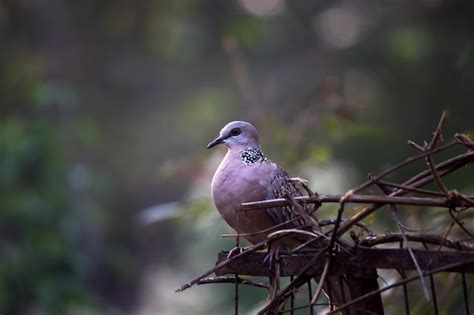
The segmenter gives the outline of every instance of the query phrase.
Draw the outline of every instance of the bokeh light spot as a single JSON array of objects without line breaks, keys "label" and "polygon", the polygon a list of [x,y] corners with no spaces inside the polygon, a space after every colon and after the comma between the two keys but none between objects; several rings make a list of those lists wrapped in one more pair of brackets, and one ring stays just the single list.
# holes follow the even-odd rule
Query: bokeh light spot
[{"label": "bokeh light spot", "polygon": [[355,44],[360,37],[363,27],[363,25],[360,14],[351,7],[340,7],[329,9],[316,16],[313,24],[316,32],[325,44],[331,47],[340,49],[349,47]]},{"label": "bokeh light spot", "polygon": [[260,16],[272,16],[277,14],[281,12],[285,8],[285,4],[283,0],[261,0],[257,1],[253,0],[240,0],[240,6],[248,12],[255,15]]}]

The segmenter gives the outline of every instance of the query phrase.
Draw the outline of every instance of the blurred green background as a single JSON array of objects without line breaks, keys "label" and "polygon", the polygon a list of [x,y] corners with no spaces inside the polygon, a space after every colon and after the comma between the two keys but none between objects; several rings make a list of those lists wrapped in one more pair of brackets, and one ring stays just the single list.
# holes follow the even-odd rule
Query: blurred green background
[{"label": "blurred green background", "polygon": [[[224,153],[222,149],[207,151],[205,146],[229,120],[249,120],[258,127],[266,154],[297,176],[309,179],[313,188],[320,193],[340,193],[364,180],[368,172],[376,172],[415,153],[405,141],[429,139],[443,108],[450,113],[445,134],[473,131],[474,97],[474,2],[438,0],[356,1],[286,1],[282,0],[196,1],[122,1],[0,0],[0,311],[1,315],[30,314],[164,314],[230,314],[232,307],[232,286],[208,285],[177,294],[173,291],[184,282],[213,266],[218,250],[231,248],[233,243],[218,236],[231,231],[218,216],[211,202],[209,187],[213,172]],[[252,313],[266,297],[263,291],[251,289],[241,291],[242,314]],[[451,182],[459,191],[474,192],[472,176],[465,175]],[[414,210],[406,216],[418,226],[433,226],[429,214],[416,218]],[[378,220],[381,232],[388,220]],[[457,311],[455,302],[444,306]]]}]

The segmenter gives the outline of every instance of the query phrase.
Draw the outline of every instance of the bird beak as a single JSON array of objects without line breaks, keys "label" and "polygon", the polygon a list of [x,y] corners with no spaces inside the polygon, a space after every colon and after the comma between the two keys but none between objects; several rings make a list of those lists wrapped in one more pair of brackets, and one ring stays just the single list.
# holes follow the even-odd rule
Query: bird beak
[{"label": "bird beak", "polygon": [[207,149],[209,149],[220,144],[224,142],[225,139],[221,137],[218,137],[207,145]]}]

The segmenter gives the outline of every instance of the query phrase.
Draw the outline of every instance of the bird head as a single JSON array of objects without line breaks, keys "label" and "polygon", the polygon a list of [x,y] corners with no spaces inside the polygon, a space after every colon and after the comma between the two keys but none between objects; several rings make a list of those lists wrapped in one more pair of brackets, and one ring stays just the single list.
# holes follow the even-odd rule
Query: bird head
[{"label": "bird head", "polygon": [[260,148],[259,142],[258,135],[256,128],[251,124],[247,122],[241,121],[233,121],[225,125],[220,132],[219,137],[214,140],[208,144],[207,148],[209,149],[217,145],[222,144],[226,145],[229,149],[238,148],[255,147]]}]

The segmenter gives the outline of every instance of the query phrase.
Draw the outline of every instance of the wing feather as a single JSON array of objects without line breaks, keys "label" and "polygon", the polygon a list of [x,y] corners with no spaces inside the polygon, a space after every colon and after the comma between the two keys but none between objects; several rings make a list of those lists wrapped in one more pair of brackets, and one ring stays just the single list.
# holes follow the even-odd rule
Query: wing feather
[{"label": "wing feather", "polygon": [[[294,182],[290,180],[290,178],[287,172],[276,164],[275,163],[276,169],[270,187],[268,191],[267,199],[285,198],[288,193],[294,197],[303,196]],[[300,218],[292,222],[285,226],[285,228],[295,228],[304,225],[305,223],[304,219],[299,216],[290,205],[289,206],[281,207],[267,209],[268,213],[276,224],[279,224],[298,217]]]}]

